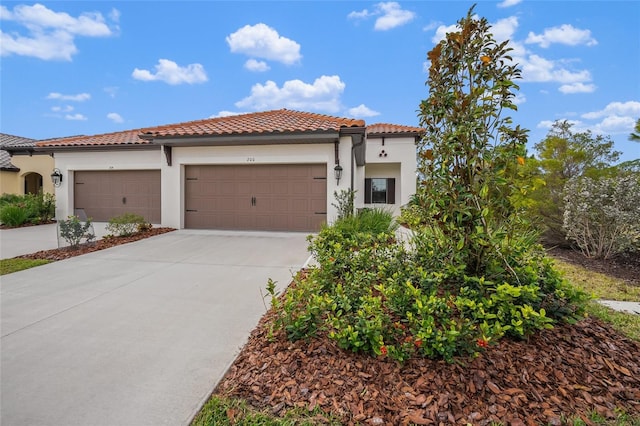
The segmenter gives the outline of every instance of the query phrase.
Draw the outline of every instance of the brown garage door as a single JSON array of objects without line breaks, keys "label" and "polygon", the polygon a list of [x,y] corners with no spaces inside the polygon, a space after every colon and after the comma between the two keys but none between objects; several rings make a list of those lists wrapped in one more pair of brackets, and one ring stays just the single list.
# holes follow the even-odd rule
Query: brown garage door
[{"label": "brown garage door", "polygon": [[76,210],[83,209],[88,217],[96,221],[107,221],[114,217],[127,213],[134,213],[142,216],[151,223],[161,224],[161,175],[159,170],[128,170],[126,171],[75,171],[75,183],[74,206]]},{"label": "brown garage door", "polygon": [[304,165],[195,165],[186,167],[185,214],[185,228],[293,231],[317,231],[326,219],[326,164]]}]

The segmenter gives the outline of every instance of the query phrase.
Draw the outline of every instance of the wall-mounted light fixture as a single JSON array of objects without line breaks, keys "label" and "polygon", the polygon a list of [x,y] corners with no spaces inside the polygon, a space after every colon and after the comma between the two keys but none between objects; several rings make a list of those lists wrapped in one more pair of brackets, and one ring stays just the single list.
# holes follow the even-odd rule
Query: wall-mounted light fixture
[{"label": "wall-mounted light fixture", "polygon": [[60,184],[61,186],[63,180],[63,176],[61,172],[58,168],[54,168],[52,175],[51,173],[51,178],[52,182],[55,187],[60,187]]},{"label": "wall-mounted light fixture", "polygon": [[343,168],[338,163],[334,168],[334,174],[337,184],[339,184],[339,182],[342,176]]}]

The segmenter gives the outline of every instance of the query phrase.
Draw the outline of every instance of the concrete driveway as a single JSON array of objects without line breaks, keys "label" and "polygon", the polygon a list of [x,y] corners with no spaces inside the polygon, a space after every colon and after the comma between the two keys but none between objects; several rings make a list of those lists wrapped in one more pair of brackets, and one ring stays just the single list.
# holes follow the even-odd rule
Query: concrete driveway
[{"label": "concrete driveway", "polygon": [[268,277],[276,280],[282,290],[308,258],[306,233],[225,232],[180,230],[147,239],[4,276],[0,280],[1,326],[1,378],[0,425],[110,425],[127,426],[188,424],[235,358],[251,331],[265,312],[262,296]]},{"label": "concrete driveway", "polygon": [[[0,230],[0,259],[7,259],[22,255],[33,253],[42,250],[54,249],[58,248],[57,223],[42,225]],[[93,222],[93,227],[97,240],[110,233],[106,230],[107,222]],[[63,239],[62,246],[67,244]]]}]

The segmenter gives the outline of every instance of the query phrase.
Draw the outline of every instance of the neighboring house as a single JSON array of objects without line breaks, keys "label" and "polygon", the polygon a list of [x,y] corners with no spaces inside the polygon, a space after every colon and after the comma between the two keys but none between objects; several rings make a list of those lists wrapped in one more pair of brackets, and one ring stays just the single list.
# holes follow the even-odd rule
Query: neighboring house
[{"label": "neighboring house", "polygon": [[397,214],[416,189],[416,140],[423,133],[420,128],[379,123],[368,127],[360,120],[282,109],[91,136],[81,136],[37,142],[36,151],[55,154],[55,167],[62,171],[62,183],[56,190],[56,216],[60,218],[82,211],[95,221],[105,221],[124,213],[141,214],[150,222],[176,228],[314,231],[324,222],[335,220],[336,212],[334,191],[356,189],[356,207],[385,207]]},{"label": "neighboring house", "polygon": [[0,133],[0,193],[6,193],[22,195],[31,193],[35,194],[41,191],[48,193],[54,193],[54,188],[50,176],[54,167],[54,159],[49,155],[38,155],[35,150],[36,140]]}]

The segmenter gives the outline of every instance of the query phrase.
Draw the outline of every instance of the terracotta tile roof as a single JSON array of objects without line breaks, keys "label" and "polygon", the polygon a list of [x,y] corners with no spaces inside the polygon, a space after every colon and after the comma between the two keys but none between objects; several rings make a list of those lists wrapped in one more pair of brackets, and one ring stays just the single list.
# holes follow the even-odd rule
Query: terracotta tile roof
[{"label": "terracotta tile roof", "polygon": [[416,127],[410,126],[400,125],[384,123],[375,123],[367,126],[367,134],[388,134],[411,133],[415,133],[420,134],[424,133],[424,129],[420,127]]},{"label": "terracotta tile roof", "polygon": [[144,129],[142,131],[151,137],[237,135],[284,133],[292,133],[322,131],[337,131],[345,127],[364,127],[366,123],[362,120],[336,117],[314,113],[302,112],[284,109],[276,110],[200,120],[182,123],[160,126]]},{"label": "terracotta tile roof", "polygon": [[89,136],[83,135],[38,141],[36,147],[60,147],[83,146],[100,146],[123,145],[144,145],[151,144],[151,142],[139,138],[141,131],[140,129],[131,130],[104,134]]}]

